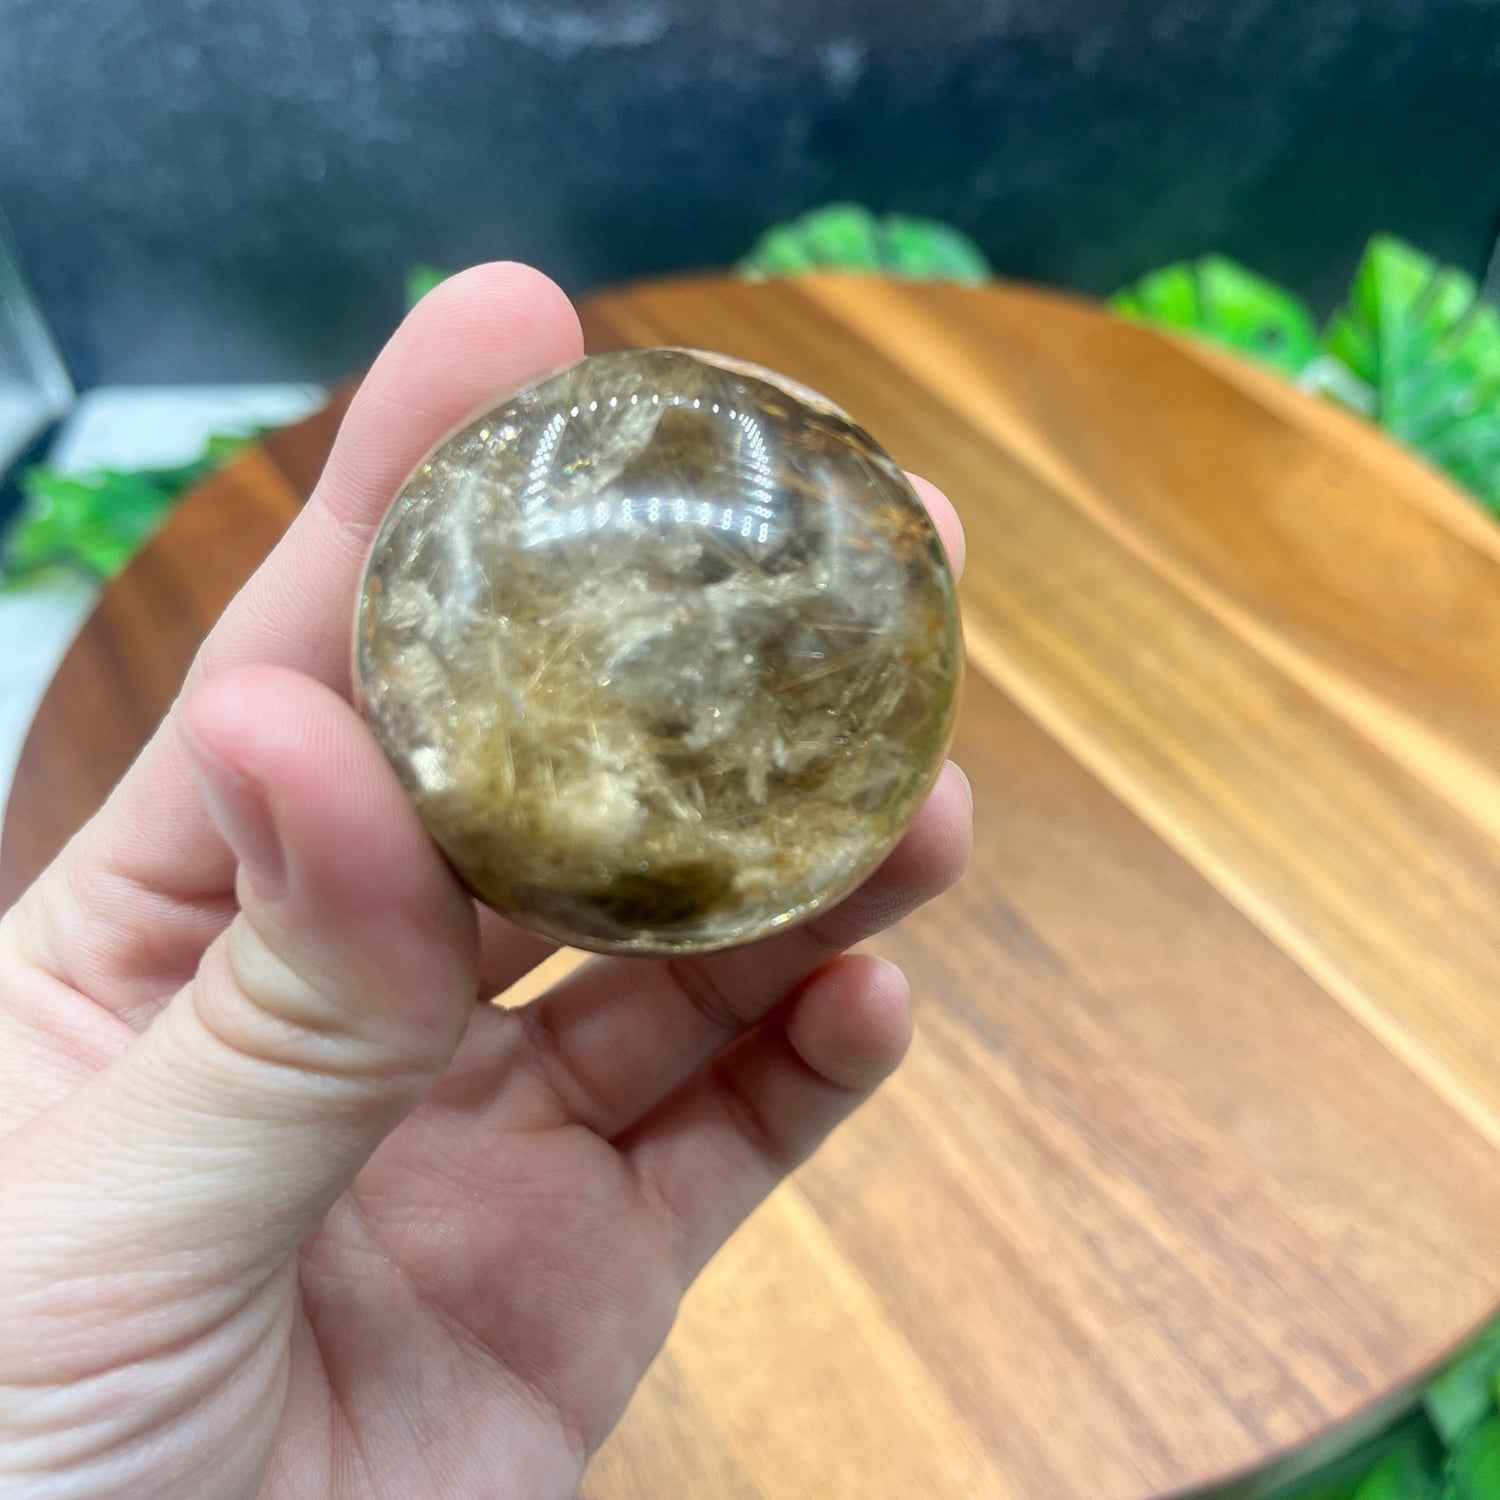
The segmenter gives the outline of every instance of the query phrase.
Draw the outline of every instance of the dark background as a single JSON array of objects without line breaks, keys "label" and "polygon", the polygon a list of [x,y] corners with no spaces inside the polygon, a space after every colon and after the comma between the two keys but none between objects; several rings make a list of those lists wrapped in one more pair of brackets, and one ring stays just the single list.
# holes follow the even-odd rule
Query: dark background
[{"label": "dark background", "polygon": [[1103,293],[1154,264],[1218,248],[1328,304],[1342,287],[1369,232],[1388,228],[1473,271],[1483,266],[1500,202],[1500,0],[737,0],[143,0],[7,0],[0,12],[0,195],[33,282],[79,381],[331,377],[364,361],[399,313],[402,272],[418,259],[449,267],[499,255],[531,259],[577,291],[625,277],[728,263],[769,223],[835,198],[946,219],[973,234],[1001,272]]}]

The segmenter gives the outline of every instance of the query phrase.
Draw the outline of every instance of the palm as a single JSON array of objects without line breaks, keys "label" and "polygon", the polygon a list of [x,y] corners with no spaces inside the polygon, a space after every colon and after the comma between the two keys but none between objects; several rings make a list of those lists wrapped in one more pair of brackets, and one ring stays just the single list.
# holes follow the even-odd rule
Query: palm
[{"label": "palm", "polygon": [[[481,1492],[486,1469],[493,1480],[495,1455],[471,1440],[474,1432],[507,1432],[509,1465],[523,1464],[530,1478],[518,1494],[570,1494],[585,1457],[611,1427],[670,1326],[682,1286],[668,1239],[625,1158],[589,1129],[575,1124],[511,1135],[494,1109],[449,1090],[424,1106],[385,1144],[300,1255],[290,1394],[277,1448],[311,1463],[318,1475],[359,1475],[343,1492],[368,1494],[374,1477],[408,1484],[411,1494],[439,1493],[438,1479],[452,1483],[455,1454],[478,1471],[452,1492]],[[339,1493],[290,1471],[268,1496]],[[411,1373],[420,1364],[434,1401],[413,1411]]]},{"label": "palm", "polygon": [[[88,1365],[134,1383],[162,1358],[161,1338],[184,1366],[175,1403],[186,1413],[168,1432],[190,1452],[228,1445],[245,1471],[263,1475],[265,1500],[444,1493],[568,1496],[668,1332],[683,1290],[729,1228],[812,1143],[795,1124],[787,1131],[722,1110],[714,1072],[756,1052],[755,1029],[735,1041],[737,1009],[758,1010],[762,974],[816,967],[784,938],[760,946],[761,960],[688,981],[686,966],[639,964],[596,959],[524,1011],[474,1006],[457,1051],[424,1101],[384,1140],[288,1262],[245,1277],[238,1267],[173,1286],[172,1319],[164,1333],[102,1338]],[[146,892],[72,956],[90,990],[65,985],[6,946],[0,956],[0,999],[23,1001],[0,1019],[11,1024],[39,996],[56,1022],[44,1051],[4,1081],[11,1126],[32,1118],[76,1084],[79,1055],[100,1066],[131,1045],[138,1023],[159,1011],[221,943],[235,894],[224,888],[189,903]],[[550,1038],[549,1009],[585,1029],[610,1010],[633,1032],[645,1013],[675,1010],[689,1050],[673,1071],[686,1073],[698,1053],[716,1053],[711,1067],[664,1091],[649,1066],[623,1077],[598,1064],[622,1056],[617,1035],[598,1049]],[[916,847],[851,902],[845,916],[874,925],[860,908],[889,912],[889,884],[917,867],[919,887],[941,878]],[[118,1284],[93,1285],[69,1310],[88,1330],[110,1330]],[[0,1320],[0,1348],[28,1352],[36,1338],[23,1319]],[[859,1097],[842,1085],[802,1079],[836,1116]],[[713,1183],[713,1202],[699,1204],[695,1172],[673,1185],[684,1149]],[[232,1247],[241,1224],[221,1213],[212,1240]],[[109,873],[74,869],[65,884],[86,891]],[[811,956],[828,956],[823,936],[788,935]],[[6,934],[23,931],[34,908],[22,906]],[[656,1039],[651,1058],[672,1054],[671,1040]],[[121,1462],[129,1463],[132,1434],[120,1434]],[[211,1433],[197,1407],[214,1400]],[[238,1286],[225,1317],[224,1282]],[[72,1371],[58,1367],[57,1386],[72,1384]],[[126,1000],[146,1013],[125,1019]]]}]

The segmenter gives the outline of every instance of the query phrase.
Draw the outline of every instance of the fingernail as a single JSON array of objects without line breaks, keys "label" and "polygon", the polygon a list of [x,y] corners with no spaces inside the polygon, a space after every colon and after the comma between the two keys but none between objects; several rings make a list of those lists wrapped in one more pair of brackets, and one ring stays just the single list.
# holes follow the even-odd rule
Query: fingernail
[{"label": "fingernail", "polygon": [[949,761],[949,766],[952,772],[955,773],[961,784],[966,799],[968,810],[972,817],[974,809],[974,797],[971,783],[965,772],[955,763]]},{"label": "fingernail", "polygon": [[258,892],[268,897],[277,893],[285,881],[285,856],[266,791],[259,783],[239,772],[190,736],[191,756],[200,790],[212,819]]}]

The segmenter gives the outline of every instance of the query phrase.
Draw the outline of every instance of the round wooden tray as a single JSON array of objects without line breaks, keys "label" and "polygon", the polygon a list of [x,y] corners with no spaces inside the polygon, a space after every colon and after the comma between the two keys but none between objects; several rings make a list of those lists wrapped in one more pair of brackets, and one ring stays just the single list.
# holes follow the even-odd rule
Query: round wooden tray
[{"label": "round wooden tray", "polygon": [[[583,1487],[591,1498],[1008,1496],[1023,1500],[1125,1500],[1303,1463],[1385,1414],[1422,1372],[1496,1307],[1500,1263],[1500,532],[1445,484],[1367,429],[1261,374],[1052,296],[998,285],[976,291],[835,278],[752,286],[712,277],[597,296],[584,310],[593,348],[626,343],[704,345],[776,367],[832,396],[957,502],[971,541],[964,595],[971,672],[956,750],[976,787],[977,857],[964,884],[880,945],[908,966],[919,999],[919,1043],[895,1082],[751,1222],[690,1295],[669,1345]],[[268,442],[196,492],[99,605],[38,714],[9,808],[0,881],[11,898],[95,806],[170,702],[198,640],[307,496],[334,432],[338,408]]]}]

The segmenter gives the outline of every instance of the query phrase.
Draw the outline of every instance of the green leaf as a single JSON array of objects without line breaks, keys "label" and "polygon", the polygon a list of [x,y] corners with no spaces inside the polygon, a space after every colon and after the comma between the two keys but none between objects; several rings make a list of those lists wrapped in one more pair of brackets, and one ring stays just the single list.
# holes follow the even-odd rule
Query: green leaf
[{"label": "green leaf", "polygon": [[1437,1500],[1445,1458],[1443,1449],[1421,1411],[1410,1414],[1335,1461],[1275,1493],[1274,1500]]},{"label": "green leaf", "polygon": [[799,222],[801,241],[816,265],[858,272],[878,272],[882,267],[879,228],[874,217],[867,209],[851,204],[834,204],[806,215]]},{"label": "green leaf", "polygon": [[1121,315],[1194,335],[1291,376],[1299,375],[1319,352],[1316,329],[1310,310],[1295,296],[1223,256],[1209,255],[1195,262],[1176,264],[1149,274],[1111,299],[1111,306]]},{"label": "green leaf", "polygon": [[1443,1500],[1500,1500],[1500,1416],[1492,1415],[1473,1430],[1451,1454],[1446,1480],[1442,1493]]},{"label": "green leaf", "polygon": [[1132,287],[1117,293],[1109,305],[1125,316],[1188,332],[1202,332],[1204,319],[1200,309],[1197,279],[1193,265],[1180,263],[1147,274]]},{"label": "green leaf", "polygon": [[215,470],[252,440],[251,434],[227,434],[211,437],[201,455],[185,464],[143,471],[104,469],[73,475],[45,466],[34,467],[21,475],[22,504],[0,544],[0,586],[9,588],[59,569],[80,572],[105,580],[118,573],[163,520],[179,494]]},{"label": "green leaf", "polygon": [[780,226],[766,232],[739,265],[741,274],[751,279],[798,275],[817,269],[809,250],[794,227]]},{"label": "green leaf", "polygon": [[1495,1382],[1500,1373],[1500,1323],[1486,1329],[1447,1369],[1429,1384],[1423,1396],[1423,1404],[1434,1428],[1450,1447],[1495,1410]]},{"label": "green leaf", "polygon": [[450,273],[427,264],[420,264],[409,268],[405,281],[405,304],[408,310],[448,277]]},{"label": "green leaf", "polygon": [[1373,389],[1337,358],[1327,353],[1321,353],[1306,366],[1296,379],[1296,383],[1303,389],[1313,394],[1324,396],[1338,404],[1373,419],[1376,405],[1376,396]]},{"label": "green leaf", "polygon": [[893,214],[877,219],[869,210],[854,204],[834,204],[809,212],[796,220],[767,230],[738,264],[740,274],[751,279],[797,275],[821,269],[892,276],[914,280],[941,280],[975,284],[988,278],[991,269],[977,246],[957,229],[937,222]]},{"label": "green leaf", "polygon": [[81,479],[35,469],[23,479],[24,506],[5,553],[5,572],[10,578],[55,565],[72,565],[106,578],[116,572],[154,528],[169,505],[170,495],[143,476],[105,472]]},{"label": "green leaf", "polygon": [[1441,1487],[1441,1468],[1439,1458],[1432,1445],[1414,1436],[1393,1448],[1375,1465],[1353,1493],[1352,1500],[1434,1500]]},{"label": "green leaf", "polygon": [[991,272],[988,262],[973,241],[959,231],[945,224],[893,214],[885,217],[881,224],[882,266],[887,273],[911,280],[942,280],[977,286],[990,278]]},{"label": "green leaf", "polygon": [[1346,305],[1333,317],[1323,337],[1323,353],[1348,369],[1373,395],[1367,414],[1479,497],[1489,508],[1500,511],[1500,313],[1480,300],[1473,280],[1389,236],[1377,236],[1370,244],[1356,274]]}]

